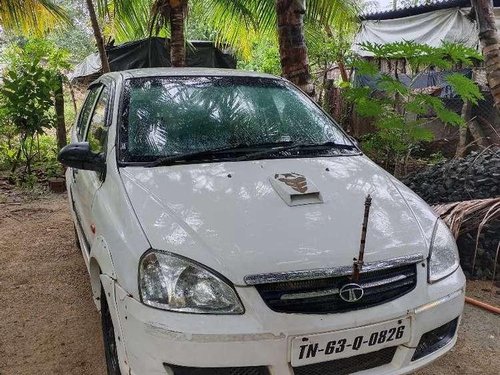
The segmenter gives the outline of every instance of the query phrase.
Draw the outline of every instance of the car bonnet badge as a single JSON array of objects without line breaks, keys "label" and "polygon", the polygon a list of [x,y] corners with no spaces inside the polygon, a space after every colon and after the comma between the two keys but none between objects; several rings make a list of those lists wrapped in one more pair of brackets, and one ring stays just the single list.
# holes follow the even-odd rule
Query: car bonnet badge
[{"label": "car bonnet badge", "polygon": [[354,283],[350,283],[343,286],[340,290],[339,294],[341,299],[345,301],[350,303],[358,301],[363,297],[364,293],[364,291],[362,287],[358,284]]}]

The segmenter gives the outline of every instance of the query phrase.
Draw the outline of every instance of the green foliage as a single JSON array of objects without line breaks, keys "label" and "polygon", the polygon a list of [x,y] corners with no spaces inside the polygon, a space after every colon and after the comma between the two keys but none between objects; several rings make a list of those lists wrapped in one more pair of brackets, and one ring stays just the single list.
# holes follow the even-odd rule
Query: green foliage
[{"label": "green foliage", "polygon": [[[346,86],[345,96],[354,106],[355,111],[362,117],[371,118],[378,129],[376,133],[366,137],[363,143],[367,152],[377,159],[385,160],[386,164],[396,165],[409,156],[419,143],[432,140],[432,133],[423,125],[434,117],[446,124],[459,126],[465,123],[460,115],[448,109],[441,98],[433,95],[431,91],[414,89],[401,83],[395,75],[381,74],[374,62],[359,58],[352,62],[358,74],[368,76],[375,83],[374,87],[354,87]],[[432,47],[408,41],[382,45],[364,42],[361,46],[374,57],[375,62],[382,59],[399,60],[404,59],[414,74],[414,80],[422,73],[434,68],[447,69],[471,66],[482,57],[475,51],[462,45],[445,43],[440,47]],[[477,103],[482,97],[478,86],[470,79],[458,73],[446,75],[446,80],[461,99]]]},{"label": "green foliage", "polygon": [[51,0],[0,0],[0,25],[3,31],[11,31],[23,35],[35,35],[40,36],[45,33],[58,22],[69,22],[66,11]]},{"label": "green foliage", "polygon": [[48,40],[20,40],[8,47],[2,57],[7,67],[4,71],[2,83],[0,87],[0,147],[3,151],[3,157],[0,163],[14,171],[20,162],[25,162],[25,181],[31,181],[32,168],[36,158],[42,156],[40,144],[40,138],[55,126],[55,116],[53,106],[54,91],[58,84],[58,79],[61,69],[68,67],[67,53],[58,49]]},{"label": "green foliage", "polygon": [[416,73],[423,69],[431,67],[437,67],[444,70],[451,69],[455,66],[459,65],[464,66],[471,66],[477,61],[482,61],[482,55],[475,50],[464,45],[455,43],[445,42],[439,47],[434,47],[424,44],[419,44],[413,41],[403,41],[386,44],[381,44],[368,42],[360,43],[359,46],[365,51],[377,58],[384,59],[404,59],[410,67],[412,71]]},{"label": "green foliage", "polygon": [[31,62],[35,62],[40,65],[46,70],[48,70],[55,74],[62,70],[70,69],[71,65],[69,61],[70,53],[66,50],[57,47],[51,40],[38,38],[26,39],[22,37],[17,37],[12,39],[9,45],[3,52],[0,60],[9,67],[9,70],[16,70],[20,69]]},{"label": "green foliage", "polygon": [[35,168],[43,173],[47,177],[55,177],[60,176],[61,172],[61,165],[57,159],[58,151],[57,143],[56,139],[53,134],[43,134],[38,137],[36,143],[37,152],[37,156],[35,160]]},{"label": "green foliage", "polygon": [[241,69],[262,72],[277,75],[281,75],[281,69],[279,53],[277,42],[276,40],[269,38],[262,38],[254,43],[251,51],[251,55],[248,61],[242,60],[238,61],[238,68]]},{"label": "green foliage", "polygon": [[57,0],[58,3],[67,10],[69,18],[71,19],[71,24],[65,23],[59,23],[47,34],[46,39],[59,49],[67,51],[69,55],[69,61],[75,64],[79,63],[87,56],[96,51],[95,41],[90,27],[90,23],[87,12],[85,1],[77,0]]},{"label": "green foliage", "polygon": [[345,61],[350,57],[350,53],[352,42],[356,29],[354,27],[350,29],[346,25],[340,30],[336,28],[326,27],[313,23],[305,23],[305,32],[306,42],[308,49],[309,62],[313,70],[318,69],[324,69],[330,66],[332,62],[336,62],[340,60]]},{"label": "green foliage", "polygon": [[483,98],[478,86],[472,81],[466,77],[458,73],[454,73],[447,76],[446,80],[463,101],[469,101],[475,104]]},{"label": "green foliage", "polygon": [[[185,0],[188,6],[187,17],[187,36],[200,35],[208,37],[218,44],[230,45],[240,57],[247,61],[250,57],[253,44],[259,39],[276,38],[277,32],[276,4],[274,0]],[[121,42],[147,37],[150,33],[160,36],[169,35],[169,21],[166,16],[169,2],[166,6],[160,1],[154,0],[98,0],[97,5],[101,19],[106,20],[105,35]],[[357,26],[358,2],[353,0],[308,0],[305,12],[305,24],[331,27],[341,33],[346,34]],[[190,22],[191,16],[198,22]]]},{"label": "green foliage", "polygon": [[17,70],[8,70],[3,79],[3,85],[0,90],[1,95],[5,98],[4,102],[6,115],[10,120],[21,132],[31,134],[42,134],[46,128],[52,127],[54,120],[51,111],[53,105],[51,96],[53,87],[52,77],[49,71],[40,66],[39,61],[34,61],[21,67]]}]

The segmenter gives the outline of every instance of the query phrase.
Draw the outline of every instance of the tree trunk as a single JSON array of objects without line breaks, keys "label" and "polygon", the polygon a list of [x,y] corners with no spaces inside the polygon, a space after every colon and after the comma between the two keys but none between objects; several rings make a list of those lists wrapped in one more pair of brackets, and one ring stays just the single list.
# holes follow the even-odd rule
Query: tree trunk
[{"label": "tree trunk", "polygon": [[170,4],[170,27],[171,31],[170,46],[170,51],[171,67],[184,67],[186,64],[186,54],[184,29],[185,17],[185,11],[187,3],[185,0],[169,0]]},{"label": "tree trunk", "polygon": [[479,37],[483,50],[488,84],[490,88],[496,108],[500,110],[500,39],[495,24],[495,17],[493,11],[493,0],[471,0],[471,3],[475,11],[476,18],[479,28]]},{"label": "tree trunk", "polygon": [[58,75],[57,80],[57,86],[55,90],[54,105],[55,109],[57,126],[56,131],[58,150],[62,149],[67,143],[66,136],[66,131],[64,113],[64,106],[63,83],[62,75]]},{"label": "tree trunk", "polygon": [[340,57],[337,59],[337,63],[341,76],[343,82],[349,82],[349,77],[347,73],[346,67],[344,61],[342,57]]},{"label": "tree trunk", "polygon": [[68,84],[72,101],[74,112],[75,114],[78,113],[77,107],[76,100],[73,87],[70,81],[68,79]]},{"label": "tree trunk", "polygon": [[305,0],[276,0],[276,8],[278,23],[278,35],[280,58],[282,70],[282,76],[286,78],[298,86],[309,95],[314,96],[314,86],[311,81],[308,59],[307,48],[305,42],[303,21],[305,10]]},{"label": "tree trunk", "polygon": [[459,131],[459,140],[456,151],[455,157],[460,158],[464,158],[467,154],[467,150],[470,142],[469,123],[472,118],[472,103],[469,101],[465,101],[463,105],[461,115],[465,123],[464,125],[460,126]]},{"label": "tree trunk", "polygon": [[92,27],[98,50],[101,62],[101,65],[103,73],[110,72],[110,69],[107,55],[105,49],[104,41],[99,24],[97,18],[94,6],[91,0],[86,0],[88,10],[91,22]]}]

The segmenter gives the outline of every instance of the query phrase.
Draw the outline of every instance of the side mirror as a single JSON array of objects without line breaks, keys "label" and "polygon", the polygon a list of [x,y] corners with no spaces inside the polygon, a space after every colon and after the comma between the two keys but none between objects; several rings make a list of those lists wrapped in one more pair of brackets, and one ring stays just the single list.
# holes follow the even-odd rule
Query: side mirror
[{"label": "side mirror", "polygon": [[78,142],[69,144],[61,149],[58,155],[58,161],[68,167],[85,170],[90,170],[102,173],[105,173],[106,166],[104,157],[100,154],[93,153],[90,149],[90,146],[88,142]]}]

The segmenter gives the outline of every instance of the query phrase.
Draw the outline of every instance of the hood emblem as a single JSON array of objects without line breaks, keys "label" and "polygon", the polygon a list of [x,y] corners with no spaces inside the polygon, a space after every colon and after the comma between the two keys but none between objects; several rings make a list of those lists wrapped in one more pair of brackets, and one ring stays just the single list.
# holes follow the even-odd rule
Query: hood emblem
[{"label": "hood emblem", "polygon": [[291,173],[275,174],[274,178],[284,183],[290,187],[294,190],[302,194],[306,193],[308,189],[306,177],[300,174],[291,172]]},{"label": "hood emblem", "polygon": [[350,283],[345,285],[340,289],[339,294],[340,297],[343,301],[351,303],[361,300],[364,294],[364,289],[358,284],[354,283]]}]

